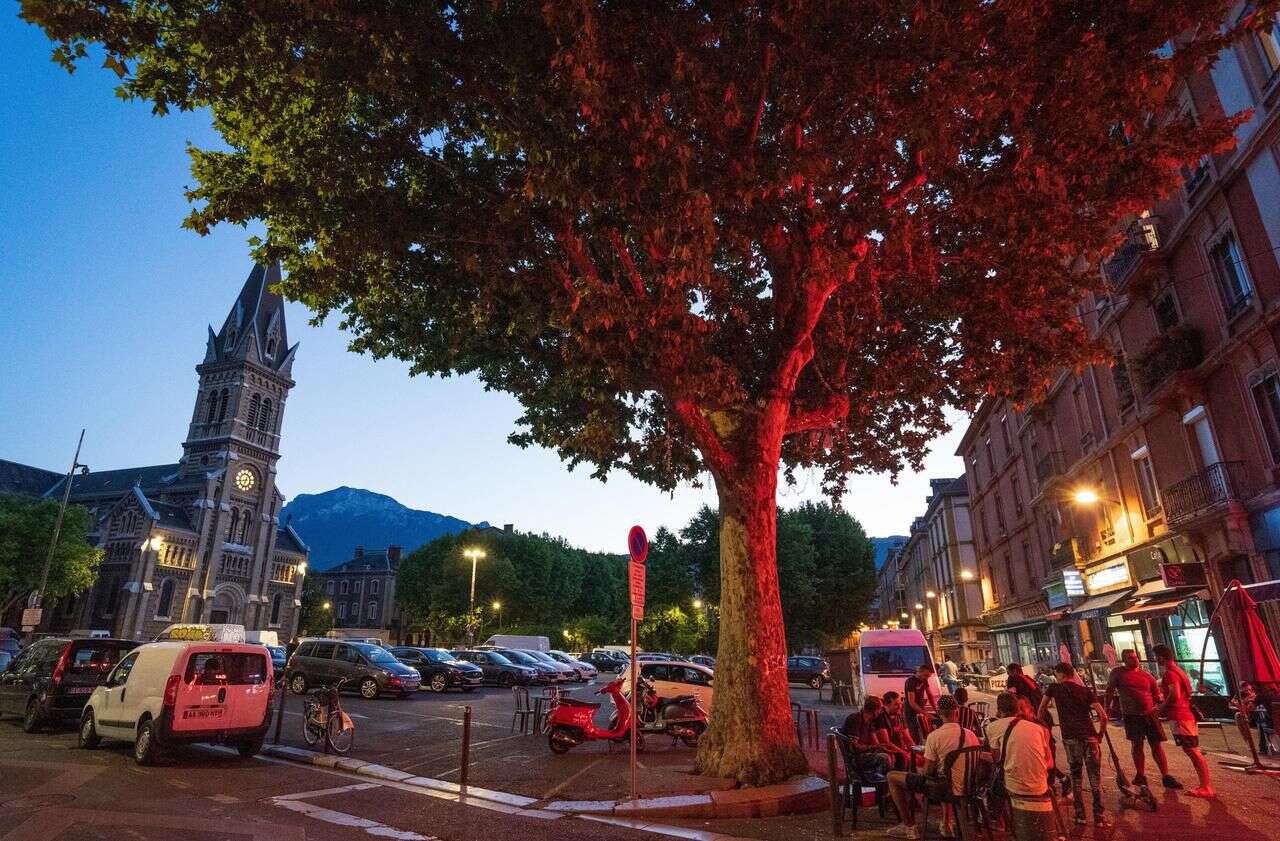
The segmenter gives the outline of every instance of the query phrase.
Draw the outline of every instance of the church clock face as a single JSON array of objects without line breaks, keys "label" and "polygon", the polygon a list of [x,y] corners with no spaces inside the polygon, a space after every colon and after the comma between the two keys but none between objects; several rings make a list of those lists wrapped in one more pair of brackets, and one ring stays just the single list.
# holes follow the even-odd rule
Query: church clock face
[{"label": "church clock face", "polygon": [[242,469],[235,474],[235,484],[238,490],[245,492],[252,490],[256,482],[253,472],[248,469]]}]

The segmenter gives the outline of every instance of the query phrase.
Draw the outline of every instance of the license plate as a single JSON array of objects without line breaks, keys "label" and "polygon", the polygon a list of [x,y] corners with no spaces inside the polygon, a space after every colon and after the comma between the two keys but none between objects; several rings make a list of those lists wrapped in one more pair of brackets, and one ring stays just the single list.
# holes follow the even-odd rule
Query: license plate
[{"label": "license plate", "polygon": [[217,707],[215,708],[195,708],[184,710],[181,717],[185,720],[200,719],[221,718],[225,712],[224,708]]},{"label": "license plate", "polygon": [[68,694],[73,694],[77,695],[82,694],[91,694],[95,687],[89,686],[84,686],[80,687],[69,687],[64,690]]}]

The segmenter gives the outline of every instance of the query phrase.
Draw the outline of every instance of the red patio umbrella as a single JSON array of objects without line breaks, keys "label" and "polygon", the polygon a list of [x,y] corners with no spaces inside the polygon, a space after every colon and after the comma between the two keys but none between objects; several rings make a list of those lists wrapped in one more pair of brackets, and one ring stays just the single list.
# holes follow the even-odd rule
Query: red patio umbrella
[{"label": "red patio umbrella", "polygon": [[[1237,680],[1251,682],[1264,698],[1274,698],[1280,691],[1280,661],[1266,628],[1257,611],[1256,603],[1240,581],[1234,580],[1227,585],[1210,621],[1210,626],[1218,618],[1222,619],[1225,641],[1237,670]],[[1280,775],[1280,768],[1262,764],[1254,744],[1246,710],[1240,710],[1235,717],[1242,736],[1248,744],[1254,762],[1244,770],[1271,776]],[[1202,649],[1201,670],[1203,675],[1204,652]]]}]

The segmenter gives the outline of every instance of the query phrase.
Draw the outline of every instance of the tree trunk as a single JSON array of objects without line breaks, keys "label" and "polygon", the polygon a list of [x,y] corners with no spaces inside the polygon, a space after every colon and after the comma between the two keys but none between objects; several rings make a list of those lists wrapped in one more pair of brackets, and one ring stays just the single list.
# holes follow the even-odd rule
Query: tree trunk
[{"label": "tree trunk", "polygon": [[745,785],[768,785],[807,771],[807,762],[798,744],[791,711],[786,668],[786,647],[776,564],[776,499],[777,461],[771,466],[757,464],[755,469],[732,477],[716,476],[720,513],[721,598],[720,609],[720,633],[714,681],[714,704],[708,729],[699,743],[697,766],[700,773],[733,778]]}]

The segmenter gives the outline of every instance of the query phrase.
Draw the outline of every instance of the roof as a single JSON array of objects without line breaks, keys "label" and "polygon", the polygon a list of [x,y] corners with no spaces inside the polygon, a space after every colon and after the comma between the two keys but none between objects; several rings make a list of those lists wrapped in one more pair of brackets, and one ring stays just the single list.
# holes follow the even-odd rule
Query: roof
[{"label": "roof", "polygon": [[[136,485],[147,491],[166,489],[170,486],[179,473],[180,464],[169,464],[128,468],[105,471],[96,471],[74,477],[72,484],[72,499],[111,494],[123,494]],[[45,492],[45,496],[52,496],[60,492],[65,477],[61,477],[59,481]]]},{"label": "roof", "polygon": [[0,491],[35,496],[41,496],[63,476],[53,471],[0,459]]},{"label": "roof", "polygon": [[294,529],[290,525],[286,525],[279,528],[277,531],[276,550],[290,552],[305,555],[309,553],[309,549]]},{"label": "roof", "polygon": [[324,571],[319,574],[334,574],[364,572],[383,572],[394,573],[396,568],[387,556],[388,549],[365,550],[362,557],[353,559]]},{"label": "roof", "polygon": [[[294,349],[288,346],[287,328],[285,320],[283,298],[271,289],[282,281],[280,263],[274,263],[269,266],[254,265],[227,317],[216,334],[211,333],[206,361],[243,357],[247,353],[251,340],[256,343],[257,361],[270,368],[283,371],[291,360]],[[265,358],[265,352],[268,335],[274,330],[277,340],[272,358]],[[235,335],[232,345],[228,347],[227,340],[234,329]]]},{"label": "roof", "polygon": [[182,529],[195,532],[186,511],[183,507],[166,502],[150,501],[150,505],[158,518],[158,525],[165,528],[175,529]]}]

